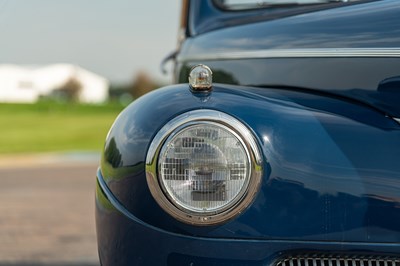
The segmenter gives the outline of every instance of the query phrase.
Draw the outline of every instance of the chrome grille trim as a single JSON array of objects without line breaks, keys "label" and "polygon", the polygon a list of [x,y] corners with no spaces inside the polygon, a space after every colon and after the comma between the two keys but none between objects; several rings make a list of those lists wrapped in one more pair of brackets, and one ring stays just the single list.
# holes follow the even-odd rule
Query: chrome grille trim
[{"label": "chrome grille trim", "polygon": [[400,257],[373,256],[351,255],[300,255],[296,256],[285,257],[277,261],[273,266],[400,266]]}]

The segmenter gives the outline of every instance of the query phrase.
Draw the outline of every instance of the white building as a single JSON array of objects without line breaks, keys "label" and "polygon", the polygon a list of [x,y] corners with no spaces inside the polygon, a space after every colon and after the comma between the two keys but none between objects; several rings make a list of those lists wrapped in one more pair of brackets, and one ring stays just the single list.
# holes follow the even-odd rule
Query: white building
[{"label": "white building", "polygon": [[41,96],[45,96],[60,88],[71,80],[78,81],[81,87],[78,96],[80,102],[89,103],[100,103],[106,101],[108,97],[109,83],[106,79],[96,74],[77,66],[68,64],[53,64],[55,65],[42,66],[38,67],[32,66],[0,65],[0,102],[8,102],[31,103],[36,102]]}]

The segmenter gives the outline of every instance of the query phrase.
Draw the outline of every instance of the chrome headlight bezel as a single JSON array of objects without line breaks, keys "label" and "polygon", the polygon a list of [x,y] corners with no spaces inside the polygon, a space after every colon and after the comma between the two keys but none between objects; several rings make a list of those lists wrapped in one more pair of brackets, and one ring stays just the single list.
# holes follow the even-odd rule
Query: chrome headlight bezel
[{"label": "chrome headlight bezel", "polygon": [[[261,181],[262,167],[262,157],[255,138],[251,132],[245,125],[235,118],[222,112],[213,110],[195,110],[180,115],[170,121],[165,125],[161,129],[154,138],[148,150],[146,161],[146,176],[148,185],[151,193],[155,200],[164,210],[175,218],[185,223],[196,225],[213,225],[225,222],[240,214],[243,210],[247,208],[254,198],[259,189]],[[209,124],[222,127],[232,133],[241,143],[245,150],[249,165],[248,177],[249,179],[246,188],[231,203],[215,212],[198,212],[184,207],[176,202],[166,190],[160,179],[159,167],[159,158],[165,148],[165,143],[175,135],[187,128],[199,124]]]}]

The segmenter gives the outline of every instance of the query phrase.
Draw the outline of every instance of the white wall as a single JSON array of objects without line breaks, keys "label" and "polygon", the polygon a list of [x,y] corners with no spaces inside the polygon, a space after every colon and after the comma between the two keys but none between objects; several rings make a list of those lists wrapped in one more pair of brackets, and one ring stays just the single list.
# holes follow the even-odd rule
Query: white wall
[{"label": "white wall", "polygon": [[9,65],[2,65],[0,68],[0,101],[5,102],[35,102],[39,98],[39,94],[36,87],[33,81],[32,73],[28,70],[17,66]]},{"label": "white wall", "polygon": [[0,65],[0,102],[28,102],[32,103],[37,101],[41,95],[48,95],[54,90],[59,88],[72,78],[77,80],[82,86],[81,92],[79,98],[81,102],[90,103],[100,103],[106,101],[108,97],[109,82],[104,78],[91,72],[77,66],[66,64],[56,64],[42,67],[24,67],[12,65]]}]

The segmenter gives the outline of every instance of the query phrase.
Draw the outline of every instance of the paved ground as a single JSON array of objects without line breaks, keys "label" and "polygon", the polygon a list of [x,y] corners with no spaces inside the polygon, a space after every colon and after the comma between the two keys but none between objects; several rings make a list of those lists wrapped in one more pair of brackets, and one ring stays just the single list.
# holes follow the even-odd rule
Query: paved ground
[{"label": "paved ground", "polygon": [[95,176],[97,165],[93,160],[84,160],[78,156],[74,159],[69,158],[65,163],[61,158],[51,160],[40,158],[0,158],[0,265],[98,265],[94,219],[94,194]]}]

